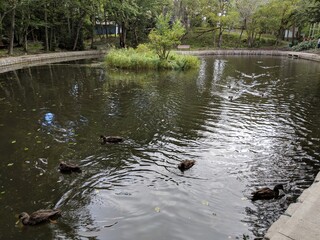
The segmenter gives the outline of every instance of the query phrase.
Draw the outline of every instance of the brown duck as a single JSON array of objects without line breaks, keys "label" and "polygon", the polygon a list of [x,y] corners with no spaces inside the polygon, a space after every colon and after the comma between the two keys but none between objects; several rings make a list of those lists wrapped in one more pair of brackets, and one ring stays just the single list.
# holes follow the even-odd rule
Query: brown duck
[{"label": "brown duck", "polygon": [[183,160],[178,166],[178,167],[180,170],[180,171],[184,172],[184,171],[189,169],[194,165],[196,161],[194,160]]},{"label": "brown duck", "polygon": [[258,200],[262,200],[277,199],[279,196],[279,191],[280,189],[284,191],[284,188],[282,184],[279,184],[275,186],[273,190],[269,188],[265,187],[265,188],[258,189],[258,190],[252,193],[252,197],[251,200],[253,201]]},{"label": "brown duck", "polygon": [[124,139],[122,137],[118,136],[107,136],[101,135],[100,138],[102,140],[101,144],[112,143],[118,143],[123,141]]},{"label": "brown duck", "polygon": [[78,165],[71,163],[64,162],[60,162],[59,167],[60,172],[63,173],[69,173],[76,172],[80,173],[81,171],[80,167]]},{"label": "brown duck", "polygon": [[27,214],[29,213],[23,212],[19,215],[19,218],[24,225],[36,225],[42,223],[51,221],[61,216],[61,210],[57,209],[42,209],[35,212],[34,211],[31,215]]}]

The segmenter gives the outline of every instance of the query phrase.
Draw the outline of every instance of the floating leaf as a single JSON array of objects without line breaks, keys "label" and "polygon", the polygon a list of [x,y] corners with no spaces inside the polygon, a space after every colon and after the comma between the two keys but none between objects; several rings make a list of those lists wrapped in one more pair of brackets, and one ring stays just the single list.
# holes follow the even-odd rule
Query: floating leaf
[{"label": "floating leaf", "polygon": [[52,104],[52,107],[55,107],[56,105],[57,104]]},{"label": "floating leaf", "polygon": [[39,144],[42,142],[40,140],[36,142]]},{"label": "floating leaf", "polygon": [[24,150],[27,151],[30,149],[26,147],[25,146]]},{"label": "floating leaf", "polygon": [[30,132],[28,133],[27,134],[27,135],[31,135],[33,133]]},{"label": "floating leaf", "polygon": [[21,110],[25,112],[27,110],[25,109]]},{"label": "floating leaf", "polygon": [[37,111],[35,110],[37,109],[32,109],[33,112]]},{"label": "floating leaf", "polygon": [[2,191],[1,194],[5,194],[5,191]]},{"label": "floating leaf", "polygon": [[39,136],[35,136],[35,138],[39,138]]},{"label": "floating leaf", "polygon": [[16,143],[16,140],[14,140],[11,142],[12,144]]},{"label": "floating leaf", "polygon": [[46,146],[45,149],[49,149],[50,147],[51,146]]},{"label": "floating leaf", "polygon": [[8,167],[10,167],[14,165],[14,163],[11,163],[7,164]]},{"label": "floating leaf", "polygon": [[203,205],[208,206],[209,204],[209,202],[205,200],[203,200],[202,203]]},{"label": "floating leaf", "polygon": [[159,212],[158,213],[160,212],[160,208],[159,207],[155,207],[154,211],[155,209],[155,212]]},{"label": "floating leaf", "polygon": [[42,176],[44,174],[42,172],[38,175]]}]

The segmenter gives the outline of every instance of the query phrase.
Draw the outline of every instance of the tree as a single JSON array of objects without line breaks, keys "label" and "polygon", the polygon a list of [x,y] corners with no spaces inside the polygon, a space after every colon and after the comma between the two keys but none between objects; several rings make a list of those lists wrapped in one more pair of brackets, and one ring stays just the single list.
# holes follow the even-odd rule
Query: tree
[{"label": "tree", "polygon": [[165,60],[168,58],[170,51],[172,47],[181,43],[180,40],[182,36],[183,36],[185,32],[185,28],[182,25],[180,21],[176,21],[172,24],[170,24],[170,18],[169,14],[165,17],[162,13],[157,19],[156,28],[151,31],[149,35],[149,37],[150,43],[153,49],[154,49],[161,60]]},{"label": "tree", "polygon": [[254,35],[256,28],[256,20],[254,17],[255,14],[258,9],[263,2],[262,0],[235,0],[235,6],[237,10],[239,13],[242,23],[242,30],[240,36],[240,41],[241,39],[243,30],[246,30],[248,37],[248,45],[249,47],[253,46],[254,40]]},{"label": "tree", "polygon": [[137,1],[131,0],[107,0],[106,3],[106,7],[107,11],[106,11],[111,20],[116,21],[120,27],[121,25],[121,31],[119,35],[119,43],[121,48],[125,48],[126,46],[126,42],[127,30],[129,26],[129,22],[134,20],[138,14],[139,12],[139,7],[136,2]]}]

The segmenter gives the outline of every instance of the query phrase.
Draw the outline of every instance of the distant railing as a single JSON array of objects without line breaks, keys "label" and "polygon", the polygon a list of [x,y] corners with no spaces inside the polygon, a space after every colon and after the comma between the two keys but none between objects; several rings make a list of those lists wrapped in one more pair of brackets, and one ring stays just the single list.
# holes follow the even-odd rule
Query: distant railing
[{"label": "distant railing", "polygon": [[177,49],[185,50],[190,49],[190,45],[179,45],[178,44]]}]

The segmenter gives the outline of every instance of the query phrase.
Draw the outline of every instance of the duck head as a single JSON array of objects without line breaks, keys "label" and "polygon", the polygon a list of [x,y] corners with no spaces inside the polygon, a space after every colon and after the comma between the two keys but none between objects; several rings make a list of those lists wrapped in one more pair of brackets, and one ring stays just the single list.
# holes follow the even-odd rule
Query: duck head
[{"label": "duck head", "polygon": [[28,222],[30,217],[28,213],[24,212],[23,212],[19,214],[19,219],[20,219],[22,223],[26,225]]},{"label": "duck head", "polygon": [[280,190],[284,191],[284,188],[282,184],[277,184],[276,186],[275,184],[274,191],[279,191]]}]

